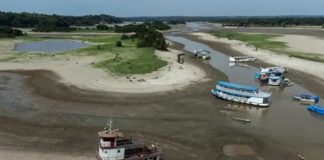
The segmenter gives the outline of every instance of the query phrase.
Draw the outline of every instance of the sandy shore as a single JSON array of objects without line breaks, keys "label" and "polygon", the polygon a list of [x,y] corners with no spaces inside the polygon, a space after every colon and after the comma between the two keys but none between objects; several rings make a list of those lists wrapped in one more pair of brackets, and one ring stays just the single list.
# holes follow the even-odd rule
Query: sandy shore
[{"label": "sandy shore", "polygon": [[78,156],[60,154],[50,153],[32,152],[28,152],[13,150],[0,150],[0,159],[13,160],[54,160],[96,160],[95,156],[91,157],[87,156],[82,156],[78,155]]},{"label": "sandy shore", "polygon": [[[223,38],[218,38],[210,34],[206,33],[192,33],[192,35],[196,36],[200,39],[208,41],[211,41],[223,43],[230,45],[231,48],[237,51],[246,55],[253,56],[260,60],[265,62],[268,63],[279,66],[282,66],[300,71],[309,73],[310,74],[321,78],[324,79],[324,70],[321,68],[324,68],[324,63],[317,62],[305,60],[278,54],[270,51],[258,49],[256,52],[254,47],[245,45],[243,42],[235,40],[230,40]],[[308,41],[310,42],[303,42],[306,43],[312,43],[312,41]]]},{"label": "sandy shore", "polygon": [[200,68],[188,63],[182,64],[178,64],[176,61],[179,51],[175,50],[171,50],[166,52],[156,51],[156,55],[162,59],[168,62],[168,65],[152,73],[143,75],[119,76],[106,72],[101,69],[95,68],[90,64],[99,60],[94,57],[83,56],[83,57],[72,56],[67,59],[63,59],[55,60],[51,57],[37,59],[24,59],[16,62],[4,62],[0,63],[0,70],[48,70],[53,71],[58,74],[61,78],[60,82],[68,85],[72,85],[82,89],[111,92],[132,93],[144,93],[168,91],[177,89],[181,89],[195,82],[206,80],[206,73]]},{"label": "sandy shore", "polygon": [[324,39],[316,37],[311,36],[293,35],[284,35],[274,39],[274,40],[284,42],[286,42],[289,47],[289,50],[293,51],[297,51],[301,52],[310,53],[324,54]]}]

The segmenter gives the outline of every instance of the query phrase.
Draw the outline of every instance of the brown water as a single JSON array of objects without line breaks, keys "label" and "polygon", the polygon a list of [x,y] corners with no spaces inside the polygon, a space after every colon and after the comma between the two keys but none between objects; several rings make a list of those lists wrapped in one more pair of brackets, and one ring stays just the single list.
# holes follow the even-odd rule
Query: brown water
[{"label": "brown water", "polygon": [[[270,107],[266,108],[261,108],[228,102],[227,106],[223,106],[222,112],[229,115],[229,118],[233,116],[247,118],[251,119],[251,124],[247,125],[241,124],[247,131],[249,127],[258,128],[265,133],[265,135],[273,138],[290,146],[297,151],[302,152],[307,157],[313,159],[318,159],[318,157],[324,149],[324,116],[320,116],[316,114],[312,113],[307,110],[307,106],[302,105],[297,102],[293,101],[291,97],[296,94],[305,93],[312,93],[296,83],[294,86],[287,88],[274,87],[266,86],[262,86],[261,89],[266,90],[270,90],[272,93],[272,103]],[[205,49],[211,52],[211,58],[210,65],[226,74],[230,82],[232,82],[249,85],[260,86],[259,82],[254,79],[257,68],[251,66],[245,67],[230,67],[229,65],[228,56],[205,45],[185,38],[176,36],[174,34],[171,36],[166,36],[169,40],[186,45],[184,49],[190,52],[195,49]]]}]

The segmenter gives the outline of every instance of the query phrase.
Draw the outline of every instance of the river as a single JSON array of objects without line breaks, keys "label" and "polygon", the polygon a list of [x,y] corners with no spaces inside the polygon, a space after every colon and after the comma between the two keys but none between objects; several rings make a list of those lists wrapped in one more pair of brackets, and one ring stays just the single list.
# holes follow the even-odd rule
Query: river
[{"label": "river", "polygon": [[[313,93],[297,84],[292,86],[287,88],[282,88],[274,86],[262,86],[261,90],[268,90],[272,92],[272,103],[270,107],[266,108],[261,108],[233,103],[229,103],[222,108],[222,112],[231,116],[242,117],[251,119],[251,126],[259,129],[265,131],[266,135],[271,137],[286,144],[310,157],[313,153],[317,155],[323,151],[324,145],[324,118],[308,111],[306,106],[292,100],[292,96],[301,93],[308,93],[312,94]],[[260,87],[260,83],[254,79],[255,74],[259,69],[251,66],[230,66],[229,63],[228,56],[201,43],[196,42],[183,37],[174,34],[165,37],[169,40],[183,44],[185,50],[190,52],[196,49],[205,49],[211,52],[211,59],[209,63],[211,66],[219,70],[228,76],[229,81],[242,84],[258,86]]]}]

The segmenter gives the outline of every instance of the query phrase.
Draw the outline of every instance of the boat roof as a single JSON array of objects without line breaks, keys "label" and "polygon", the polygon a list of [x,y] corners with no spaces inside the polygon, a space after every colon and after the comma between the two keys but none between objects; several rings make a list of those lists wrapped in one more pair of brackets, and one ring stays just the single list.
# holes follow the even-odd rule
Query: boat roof
[{"label": "boat roof", "polygon": [[259,89],[257,87],[244,85],[232,83],[229,82],[219,81],[218,84],[224,86],[237,89],[249,90],[250,91],[256,91],[256,93]]},{"label": "boat roof", "polygon": [[115,131],[115,130],[111,132],[109,132],[106,130],[98,132],[99,137],[104,138],[122,138],[126,136],[121,132],[117,131]]}]

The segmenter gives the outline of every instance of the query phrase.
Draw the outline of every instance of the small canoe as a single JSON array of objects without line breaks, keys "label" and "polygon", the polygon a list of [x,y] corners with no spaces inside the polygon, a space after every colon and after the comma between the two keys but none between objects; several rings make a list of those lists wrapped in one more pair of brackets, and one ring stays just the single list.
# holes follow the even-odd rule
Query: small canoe
[{"label": "small canoe", "polygon": [[301,154],[297,153],[296,155],[298,159],[302,160],[306,160],[305,159]]},{"label": "small canoe", "polygon": [[236,117],[232,117],[233,120],[247,123],[250,123],[252,121],[249,119],[242,118]]},{"label": "small canoe", "polygon": [[319,115],[324,115],[324,107],[320,107],[316,105],[310,105],[307,109],[316,113],[321,114]]}]

